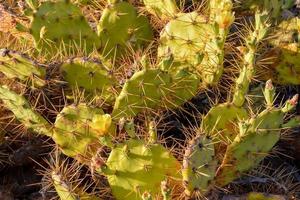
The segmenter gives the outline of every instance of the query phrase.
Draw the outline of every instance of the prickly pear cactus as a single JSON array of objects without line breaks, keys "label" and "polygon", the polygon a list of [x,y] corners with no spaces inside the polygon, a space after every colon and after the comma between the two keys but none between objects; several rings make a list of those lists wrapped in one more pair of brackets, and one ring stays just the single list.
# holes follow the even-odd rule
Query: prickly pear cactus
[{"label": "prickly pear cactus", "polygon": [[[204,131],[210,135],[214,135],[219,134],[222,139],[220,140],[231,141],[235,138],[238,133],[238,131],[236,125],[236,121],[246,119],[248,116],[248,112],[242,107],[238,107],[234,105],[231,103],[225,103],[212,107],[203,119],[201,123],[201,127],[203,131]],[[226,113],[226,115],[223,114]]]},{"label": "prickly pear cactus", "polygon": [[99,48],[101,54],[106,59],[119,57],[130,51],[130,48],[137,49],[135,48],[140,48],[146,43],[151,41],[153,36],[152,30],[147,18],[145,16],[138,14],[134,6],[127,2],[119,2],[110,4],[103,10],[101,18],[97,26],[98,32],[100,38],[101,44],[101,48]]},{"label": "prickly pear cactus", "polygon": [[51,176],[53,184],[57,193],[61,200],[75,200],[79,198],[70,187],[64,180],[63,182],[61,175],[56,173],[53,171]]},{"label": "prickly pear cactus", "polygon": [[171,184],[180,180],[180,165],[176,159],[162,146],[159,144],[153,144],[145,142],[141,140],[131,139],[123,143],[117,144],[112,150],[106,163],[102,168],[101,171],[107,178],[112,190],[112,192],[115,198],[120,200],[125,198],[128,199],[137,200],[141,199],[141,195],[145,192],[149,193],[149,196],[156,197],[161,196],[161,190],[160,185],[162,181],[169,180]]},{"label": "prickly pear cactus", "polygon": [[101,98],[110,99],[114,98],[113,91],[113,87],[116,81],[111,73],[110,75],[109,69],[102,63],[90,61],[86,59],[82,58],[77,58],[69,60],[66,64],[65,62],[61,67],[61,71],[63,75],[64,79],[72,89],[82,89],[89,93],[97,94],[101,96]]},{"label": "prickly pear cactus", "polygon": [[82,14],[79,8],[74,5],[68,0],[64,1],[55,1],[57,2],[49,1],[43,2],[34,12],[32,18],[29,31],[32,35],[35,41],[37,48],[44,54],[48,56],[54,56],[58,54],[71,53],[77,53],[77,51],[87,54],[91,53],[94,49],[98,49],[100,45],[100,41],[96,33],[92,29],[89,25],[85,18]]},{"label": "prickly pear cactus", "polygon": [[76,106],[72,105],[68,106],[63,109],[56,118],[53,136],[52,137],[56,144],[58,144],[64,154],[77,159],[82,162],[84,162],[89,159],[96,154],[98,148],[102,147],[102,140],[108,140],[115,135],[115,126],[112,122],[110,115],[104,113],[102,109],[96,108],[91,108],[84,104],[80,104]]},{"label": "prickly pear cactus", "polygon": [[[222,163],[218,170],[216,177],[216,181],[218,185],[223,186],[229,183],[240,176],[241,174],[246,172],[251,169],[256,167],[267,155],[280,138],[280,131],[284,126],[284,120],[285,114],[289,111],[294,108],[298,100],[297,95],[295,97],[287,101],[285,105],[281,108],[270,107],[260,113],[255,117],[249,119],[239,124],[239,135],[237,135],[233,142],[228,146]],[[299,126],[298,122],[294,124],[290,127]]]},{"label": "prickly pear cactus", "polygon": [[197,94],[198,89],[200,82],[199,78],[194,74],[190,72],[189,71],[189,70],[185,68],[180,70],[175,73],[169,72],[172,76],[172,83],[169,87],[169,95],[164,98],[162,102],[164,106],[165,107],[169,109],[175,108],[180,106],[188,100],[189,100]]},{"label": "prickly pear cactus", "polygon": [[218,162],[215,158],[215,150],[213,141],[207,136],[201,135],[195,137],[189,144],[185,151],[183,162],[182,172],[183,180],[183,184],[185,188],[185,194],[190,197],[195,191],[202,193],[208,191],[212,184],[211,184],[216,172]]},{"label": "prickly pear cactus", "polygon": [[72,185],[72,184],[66,181],[64,177],[60,174],[54,171],[51,174],[52,183],[60,199],[61,200],[79,200],[77,199],[84,200],[100,200],[100,198],[94,196],[87,193],[83,191],[81,191],[81,188],[77,186],[79,185],[73,186]]},{"label": "prickly pear cactus", "polygon": [[158,0],[160,1],[154,0],[143,0],[146,10],[155,15],[163,19],[166,19],[174,17],[178,12],[179,9],[178,8],[175,0]]},{"label": "prickly pear cactus", "polygon": [[189,65],[192,67],[192,70],[197,71],[197,67],[202,61],[204,54],[203,50],[204,50],[206,42],[208,41],[212,33],[211,26],[207,24],[207,20],[204,16],[200,15],[196,12],[189,13],[182,13],[178,14],[176,18],[169,21],[169,22],[160,34],[160,45],[158,49],[158,55],[159,59],[163,59],[168,58],[171,54],[174,59],[171,68],[177,68],[182,66]]},{"label": "prickly pear cactus", "polygon": [[300,53],[300,41],[299,43],[300,35],[300,19],[296,17],[290,19],[286,21],[281,22],[278,26],[276,35],[276,39],[271,39],[270,43],[273,47],[272,51],[270,52],[274,57],[273,63],[267,74],[266,78],[271,78],[276,83],[283,84],[287,84],[300,85],[300,63],[299,59]]},{"label": "prickly pear cactus", "polygon": [[187,100],[193,97],[197,91],[198,83],[198,78],[186,71],[180,71],[174,76],[166,72],[159,69],[144,69],[144,70],[136,72],[125,84],[119,96],[117,97],[112,115],[115,118],[127,117],[131,117],[146,109],[152,109],[165,107],[166,108],[173,108],[179,106]]},{"label": "prickly pear cactus", "polygon": [[205,84],[214,85],[218,84],[220,78],[223,73],[223,65],[225,53],[224,47],[228,32],[230,27],[234,20],[234,14],[232,10],[233,5],[231,0],[209,0],[210,12],[210,18],[209,23],[211,24],[213,32],[210,35],[210,40],[206,43],[204,51],[205,55],[202,62],[199,68],[202,73],[202,79]]},{"label": "prickly pear cactus", "polygon": [[6,49],[1,49],[0,52],[0,67],[2,73],[8,78],[12,79],[16,78],[24,82],[28,82],[28,84],[33,86],[40,87],[44,85],[45,85],[45,80],[46,72],[45,68],[42,67],[32,61],[25,56],[18,53],[17,52]]},{"label": "prickly pear cactus", "polygon": [[53,135],[52,134],[51,129],[51,125],[38,113],[32,109],[32,107],[24,97],[12,91],[6,86],[0,86],[0,98],[2,101],[5,107],[9,109],[22,124],[27,128],[32,130],[37,133],[42,134],[49,136]]},{"label": "prickly pear cactus", "polygon": [[130,79],[126,81],[120,94],[117,98],[115,103],[114,108],[112,115],[117,118],[134,116],[142,110],[146,108],[154,108],[158,106],[164,96],[168,93],[167,88],[171,83],[171,78],[169,74],[160,70],[156,69],[146,69],[135,73]]},{"label": "prickly pear cactus", "polygon": [[247,95],[251,81],[254,77],[256,75],[256,71],[255,67],[257,62],[257,50],[261,41],[268,35],[269,28],[270,24],[268,22],[268,16],[265,10],[262,12],[257,12],[255,15],[255,25],[254,30],[250,32],[248,37],[245,40],[245,47],[242,47],[243,51],[243,61],[239,76],[236,80],[233,97],[232,103],[236,106],[241,107],[244,103],[246,98],[244,97]]}]

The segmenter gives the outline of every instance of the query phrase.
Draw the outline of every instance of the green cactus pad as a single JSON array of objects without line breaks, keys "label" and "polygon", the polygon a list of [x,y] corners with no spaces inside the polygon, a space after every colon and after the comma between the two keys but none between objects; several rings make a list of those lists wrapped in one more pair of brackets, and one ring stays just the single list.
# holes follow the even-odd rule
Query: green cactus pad
[{"label": "green cactus pad", "polygon": [[64,181],[62,179],[61,175],[58,174],[54,172],[51,173],[51,178],[56,191],[60,199],[61,200],[75,200],[79,198],[72,190],[68,184]]},{"label": "green cactus pad", "polygon": [[220,78],[223,73],[223,65],[225,52],[224,47],[227,35],[230,27],[234,20],[234,14],[232,10],[233,5],[231,0],[209,0],[210,17],[210,23],[212,27],[213,31],[210,35],[210,40],[206,43],[204,51],[205,55],[201,64],[200,69],[202,73],[203,82],[208,85],[214,85],[218,84]]},{"label": "green cactus pad", "polygon": [[223,162],[219,169],[216,177],[216,181],[218,185],[222,186],[226,185],[232,181],[237,178],[242,174],[255,167],[267,156],[269,152],[277,142],[280,137],[280,129],[283,123],[284,113],[279,109],[274,108],[265,110],[259,114],[255,119],[251,119],[241,126],[240,133],[234,140],[227,148]]},{"label": "green cactus pad", "polygon": [[187,196],[191,196],[194,191],[198,191],[203,192],[207,191],[215,175],[217,167],[217,160],[213,158],[215,157],[215,152],[214,145],[211,139],[202,135],[203,136],[198,136],[193,139],[189,144],[185,151],[183,162],[183,166],[182,171],[183,181],[185,188],[185,192]]},{"label": "green cactus pad", "polygon": [[1,49],[0,52],[0,68],[2,73],[9,78],[17,78],[24,82],[30,81],[28,82],[34,86],[35,86],[39,87],[44,85],[45,83],[46,70],[29,59],[22,55],[17,53],[18,52],[8,50],[6,49]]},{"label": "green cactus pad", "polygon": [[160,1],[154,0],[143,0],[144,3],[147,10],[148,11],[153,14],[163,19],[168,18],[170,18],[176,15],[178,11],[178,8],[175,0],[158,0]]},{"label": "green cactus pad", "polygon": [[112,150],[104,168],[102,171],[107,177],[112,190],[112,192],[115,198],[121,200],[121,199],[140,200],[143,193],[148,192],[153,198],[161,194],[161,187],[160,189],[161,182],[167,179],[171,183],[175,181],[178,185],[178,179],[180,179],[180,163],[162,146],[158,144],[148,144],[140,140],[131,139],[123,143],[119,144],[114,148]]},{"label": "green cactus pad", "polygon": [[270,42],[275,48],[270,52],[274,54],[272,56],[276,55],[276,58],[270,70],[275,70],[266,78],[271,78],[275,83],[284,84],[289,84],[300,85],[300,59],[299,61],[300,53],[300,19],[296,17],[283,22],[279,26],[277,32],[278,37],[270,41]]},{"label": "green cactus pad", "polygon": [[189,13],[184,13],[180,14],[174,19],[169,22],[161,33],[160,36],[160,45],[158,49],[158,58],[166,58],[172,55],[174,59],[173,67],[179,67],[183,64],[187,64],[192,66],[196,68],[201,62],[204,54],[203,50],[204,50],[206,42],[208,41],[211,33],[212,33],[211,26],[207,24],[207,19],[196,12]]},{"label": "green cactus pad", "polygon": [[212,107],[203,119],[201,123],[202,128],[207,134],[211,135],[220,134],[219,138],[223,138],[221,140],[233,141],[233,139],[237,136],[238,132],[236,125],[237,120],[243,120],[247,118],[248,117],[248,113],[247,112],[244,108],[240,107],[236,107],[234,104],[230,103],[224,103],[216,106]]},{"label": "green cactus pad", "polygon": [[172,75],[172,83],[169,88],[169,95],[164,98],[163,97],[162,104],[169,109],[174,108],[175,108],[181,105],[196,95],[200,82],[196,74],[191,73],[186,69],[182,69],[173,74]]},{"label": "green cactus pad", "polygon": [[52,134],[51,130],[51,126],[40,114],[33,110],[31,106],[26,99],[22,96],[10,90],[8,87],[4,86],[0,86],[0,98],[2,101],[5,107],[9,109],[21,123],[25,125],[25,127],[34,131],[35,132],[49,136],[53,135]]},{"label": "green cactus pad", "polygon": [[61,66],[61,70],[65,80],[71,88],[75,89],[80,88],[84,89],[87,92],[92,93],[96,93],[100,94],[102,98],[106,99],[110,99],[113,95],[113,87],[116,82],[113,78],[109,71],[104,67],[102,63],[94,62],[79,58],[78,58],[68,61],[70,62],[65,63]]},{"label": "green cactus pad", "polygon": [[73,5],[70,1],[66,0],[64,1],[59,1],[55,2],[49,1],[41,3],[40,7],[38,7],[36,11],[33,15],[31,24],[30,28],[30,32],[32,35],[39,50],[45,54],[51,56],[53,56],[60,52],[65,51],[65,53],[76,53],[78,49],[87,54],[91,53],[94,49],[99,49],[100,41],[96,33],[92,29],[82,14],[79,8]]},{"label": "green cactus pad", "polygon": [[134,116],[140,112],[145,109],[172,108],[179,106],[186,101],[191,98],[195,95],[197,90],[199,81],[196,76],[187,72],[182,70],[177,73],[173,76],[167,72],[163,71],[159,69],[147,69],[140,71],[136,72],[125,84],[119,96],[117,97],[112,115],[114,118],[129,117]]},{"label": "green cactus pad", "polygon": [[112,116],[117,118],[134,116],[141,111],[146,108],[156,108],[160,103],[163,97],[168,94],[168,87],[171,83],[172,80],[170,75],[166,72],[164,72],[158,69],[147,69],[140,71],[136,72],[129,80],[127,80],[120,94],[117,98],[115,103],[113,112]]},{"label": "green cactus pad", "polygon": [[77,185],[75,187],[70,183],[63,179],[66,179],[60,174],[53,171],[51,174],[51,179],[54,187],[60,199],[61,200],[79,200],[77,199],[84,200],[99,200],[101,199],[97,197],[89,194],[84,191]]},{"label": "green cactus pad", "polygon": [[152,40],[153,35],[151,27],[146,17],[138,14],[136,9],[132,5],[127,2],[121,2],[117,3],[109,4],[103,12],[101,18],[97,27],[99,36],[101,41],[101,53],[103,57],[108,59],[121,56],[132,48],[136,49],[141,47],[148,42]]},{"label": "green cactus pad", "polygon": [[87,105],[83,104],[76,105],[78,106],[72,105],[68,106],[63,109],[58,115],[55,122],[55,127],[53,137],[52,137],[56,144],[58,144],[65,155],[75,158],[83,163],[85,158],[89,158],[95,154],[98,148],[102,146],[100,139],[104,137],[112,137],[115,133],[115,127],[111,119],[110,115],[104,113],[101,109],[88,107]]},{"label": "green cactus pad", "polygon": [[206,45],[204,51],[204,56],[200,66],[198,66],[198,71],[201,75],[202,81],[207,85],[213,85],[217,84],[223,73],[223,64],[224,50],[222,49],[217,45],[222,42],[215,34],[214,39],[213,39],[206,43]]}]

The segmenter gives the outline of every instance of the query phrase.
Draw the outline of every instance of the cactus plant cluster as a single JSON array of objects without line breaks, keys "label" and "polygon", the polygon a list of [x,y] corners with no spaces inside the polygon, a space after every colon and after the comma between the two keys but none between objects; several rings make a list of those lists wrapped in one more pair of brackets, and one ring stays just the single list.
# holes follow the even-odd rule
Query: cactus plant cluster
[{"label": "cactus plant cluster", "polygon": [[[263,3],[249,0],[241,7],[235,9],[236,4],[230,0],[210,0],[204,5],[206,9],[184,10],[185,5],[173,0],[164,0],[160,1],[144,0],[139,2],[113,0],[105,2],[59,0],[55,1],[25,0],[26,4],[17,9],[14,22],[9,18],[9,22],[14,28],[10,36],[18,41],[15,45],[1,46],[0,59],[0,99],[3,107],[11,112],[16,119],[30,132],[49,138],[62,155],[83,165],[95,179],[99,178],[107,181],[106,189],[116,199],[174,199],[203,197],[216,187],[224,187],[257,167],[271,153],[273,148],[281,138],[281,132],[300,126],[300,118],[289,114],[297,107],[298,94],[283,103],[278,103],[274,83],[284,86],[300,84],[299,47],[299,19],[295,17],[287,20],[281,19],[281,13],[292,6],[291,2],[267,1]],[[160,121],[156,119],[165,112],[180,113],[188,112],[184,107],[194,98],[212,88],[221,89],[224,80],[232,85],[227,89],[228,99],[211,107],[206,114],[193,117],[200,120],[191,134],[185,135],[186,139],[178,146],[171,147],[163,142],[164,132],[158,129]],[[104,199],[100,194],[91,194],[91,189],[83,190],[84,181],[74,185],[61,171],[51,169],[49,173],[50,181],[60,200],[87,199]],[[251,98],[247,96],[255,79],[266,82],[263,91],[265,108],[261,109],[251,104]],[[249,11],[251,16],[246,19],[252,23],[243,34],[238,35],[233,24],[236,19],[242,18],[245,10]],[[276,55],[266,72],[260,76],[259,55],[268,56],[271,51]],[[48,117],[36,106],[43,107],[46,111],[54,107],[55,118]],[[263,194],[250,192],[246,199],[264,198]],[[238,77],[227,77],[237,72],[233,62],[238,63]],[[34,106],[27,98],[32,96],[38,99]],[[83,98],[78,98],[76,91],[84,92]],[[61,92],[62,99],[57,99],[56,91]],[[162,30],[154,25],[153,21],[163,26]],[[235,33],[238,41],[230,42]],[[90,10],[94,10],[94,15],[86,15]],[[196,5],[197,1],[185,3]],[[233,61],[228,57],[235,56]],[[25,48],[28,55],[23,54]],[[277,9],[269,10],[272,6]],[[96,187],[96,182],[91,186]]]}]

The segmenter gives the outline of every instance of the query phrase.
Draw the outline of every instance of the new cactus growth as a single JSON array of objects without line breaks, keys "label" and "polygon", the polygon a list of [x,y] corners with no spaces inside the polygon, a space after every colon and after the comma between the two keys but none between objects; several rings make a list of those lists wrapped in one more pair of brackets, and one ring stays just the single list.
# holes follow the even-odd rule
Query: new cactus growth
[{"label": "new cactus growth", "polygon": [[239,107],[243,105],[245,101],[245,95],[247,94],[251,80],[253,79],[255,75],[256,55],[258,47],[260,43],[266,36],[269,29],[269,25],[267,22],[267,16],[265,12],[259,13],[261,12],[257,12],[255,16],[255,30],[251,32],[249,36],[246,40],[245,42],[246,46],[244,50],[243,61],[243,63],[240,74],[236,82],[233,98],[233,104]]},{"label": "new cactus growth", "polygon": [[[267,17],[263,14],[257,13],[256,18],[255,30],[251,32],[248,38],[246,38],[246,45],[242,67],[239,76],[236,80],[232,102],[228,102],[212,107],[202,121],[202,129],[207,132],[211,135],[219,134],[219,137],[223,140],[231,142],[236,136],[238,132],[235,124],[236,120],[242,120],[247,118],[248,112],[242,107],[245,101],[245,97],[249,89],[249,85],[255,74],[255,70],[254,68],[256,61],[256,51],[260,42],[266,35],[268,28],[268,26],[265,21]],[[224,112],[228,114],[225,116],[219,115]]]},{"label": "new cactus growth", "polygon": [[24,97],[18,94],[11,90],[6,86],[0,86],[0,98],[2,101],[5,107],[12,111],[15,116],[21,123],[25,125],[25,127],[34,131],[35,132],[49,136],[51,136],[52,135],[51,130],[51,125],[38,113],[34,110],[33,111],[32,107]]},{"label": "new cactus growth", "polygon": [[134,48],[134,49],[142,47],[143,45],[152,40],[153,35],[151,27],[146,17],[138,14],[136,9],[130,3],[126,2],[110,3],[104,10],[102,14],[101,18],[97,26],[98,32],[100,38],[101,44],[100,52],[104,58],[108,59],[122,56],[124,53],[128,52],[130,48]]},{"label": "new cactus growth", "polygon": [[209,190],[212,185],[212,182],[215,176],[216,171],[218,162],[215,158],[215,149],[213,141],[207,136],[199,135],[194,138],[188,145],[185,151],[183,162],[182,172],[183,180],[183,184],[185,188],[185,194],[188,196],[192,196],[195,191],[203,193]]},{"label": "new cactus growth", "polygon": [[64,154],[73,157],[82,162],[84,162],[92,156],[96,154],[98,148],[102,147],[102,144],[106,145],[105,142],[110,141],[111,137],[113,137],[115,133],[115,127],[109,114],[105,114],[102,109],[97,109],[89,107],[84,104],[80,104],[76,106],[74,105],[66,106],[59,114],[56,119],[54,126],[54,132],[52,137],[54,141],[58,144]]},{"label": "new cactus growth", "polygon": [[16,78],[24,82],[28,82],[33,86],[40,87],[44,85],[45,85],[45,80],[46,72],[45,68],[44,68],[40,66],[36,63],[29,59],[25,56],[18,53],[17,52],[6,49],[1,49],[0,52],[0,62],[1,72],[8,78],[12,79]]},{"label": "new cactus growth", "polygon": [[33,13],[32,19],[29,30],[35,41],[37,48],[44,54],[51,57],[63,52],[67,54],[77,53],[78,49],[85,54],[91,53],[95,49],[99,49],[100,41],[96,33],[92,29],[89,25],[85,18],[82,14],[79,8],[72,4],[70,1],[66,0],[67,1],[59,1],[55,2],[49,1],[41,3],[41,4]]},{"label": "new cactus growth", "polygon": [[113,92],[114,92],[113,87],[116,81],[111,73],[110,75],[109,69],[102,63],[90,61],[86,59],[82,58],[75,58],[77,59],[72,59],[68,62],[64,63],[61,67],[61,71],[64,79],[67,83],[73,90],[78,88],[83,89],[88,93],[96,94],[101,96],[101,98],[107,99],[111,99],[114,97]]},{"label": "new cactus growth", "polygon": [[211,0],[210,3],[210,21],[209,21],[212,26],[213,31],[209,40],[206,44],[204,51],[205,55],[201,64],[200,69],[202,72],[202,76],[204,83],[213,85],[217,84],[223,73],[223,63],[225,51],[224,50],[225,41],[230,27],[234,20],[234,14],[232,11],[233,6],[231,0]]},{"label": "new cactus growth", "polygon": [[[229,183],[250,169],[255,168],[268,154],[273,147],[278,141],[280,137],[280,131],[284,126],[284,118],[286,113],[293,109],[296,105],[298,100],[297,94],[295,97],[285,103],[285,105],[280,108],[272,107],[267,108],[256,116],[249,119],[239,124],[239,133],[231,144],[227,146],[227,149],[222,163],[218,170],[216,177],[216,181],[218,185],[223,186]],[[290,127],[300,126],[296,121],[294,124],[289,124]],[[267,87],[266,90],[270,90]],[[265,98],[269,98],[267,95]]]}]

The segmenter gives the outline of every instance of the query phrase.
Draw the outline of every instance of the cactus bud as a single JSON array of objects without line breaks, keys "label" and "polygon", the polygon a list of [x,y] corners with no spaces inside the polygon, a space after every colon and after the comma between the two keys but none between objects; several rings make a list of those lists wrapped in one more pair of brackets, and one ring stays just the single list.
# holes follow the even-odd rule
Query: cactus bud
[{"label": "cactus bud", "polygon": [[267,107],[272,107],[273,105],[274,100],[275,96],[275,89],[273,85],[271,80],[268,80],[266,83],[264,93],[263,91]]},{"label": "cactus bud", "polygon": [[294,95],[291,99],[290,99],[287,101],[286,102],[283,108],[282,107],[282,112],[283,112],[285,113],[290,111],[295,108],[298,102],[299,96],[299,94]]}]

